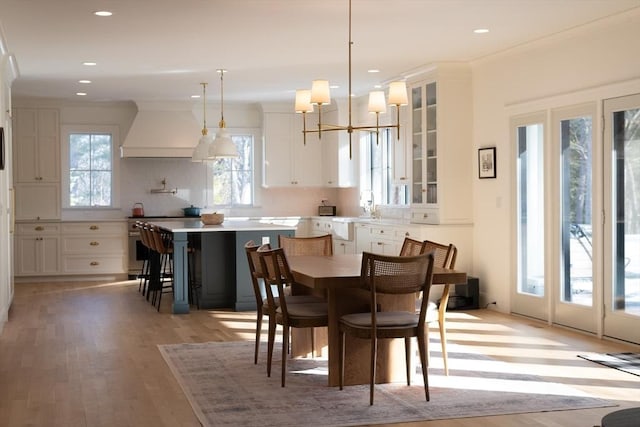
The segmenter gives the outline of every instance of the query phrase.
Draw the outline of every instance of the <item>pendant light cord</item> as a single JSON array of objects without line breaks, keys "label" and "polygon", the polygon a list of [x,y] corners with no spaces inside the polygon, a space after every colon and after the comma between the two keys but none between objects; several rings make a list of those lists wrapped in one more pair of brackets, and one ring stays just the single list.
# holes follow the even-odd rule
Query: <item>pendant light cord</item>
[{"label": "pendant light cord", "polygon": [[219,128],[225,128],[224,113],[224,92],[223,77],[225,70],[223,69],[219,69],[218,72],[220,73],[221,89],[221,119],[219,123]]},{"label": "pendant light cord", "polygon": [[202,132],[203,136],[206,136],[208,132],[206,124],[206,89],[207,83],[201,83],[203,87],[203,128]]}]

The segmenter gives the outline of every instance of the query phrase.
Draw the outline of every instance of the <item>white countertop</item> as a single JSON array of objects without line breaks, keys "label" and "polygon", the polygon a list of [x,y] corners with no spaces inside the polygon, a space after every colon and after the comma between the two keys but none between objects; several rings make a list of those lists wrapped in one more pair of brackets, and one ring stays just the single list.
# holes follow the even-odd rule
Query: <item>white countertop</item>
[{"label": "white countertop", "polygon": [[186,219],[184,220],[156,221],[148,221],[152,224],[174,233],[179,232],[195,232],[199,233],[206,232],[237,231],[288,230],[295,230],[296,226],[274,224],[248,220],[225,220],[221,225],[206,225],[199,219]]}]

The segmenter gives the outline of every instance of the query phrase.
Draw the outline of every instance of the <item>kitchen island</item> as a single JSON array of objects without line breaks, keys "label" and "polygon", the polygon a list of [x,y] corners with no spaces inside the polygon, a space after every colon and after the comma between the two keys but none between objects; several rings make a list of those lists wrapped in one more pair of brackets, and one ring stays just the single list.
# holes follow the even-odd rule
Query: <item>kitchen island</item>
[{"label": "kitchen island", "polygon": [[184,314],[189,312],[188,287],[189,258],[187,252],[188,244],[192,244],[195,250],[193,259],[197,281],[201,283],[200,308],[232,308],[238,311],[256,309],[253,289],[244,246],[247,241],[252,240],[257,244],[268,243],[276,246],[280,234],[293,236],[296,230],[295,226],[273,224],[266,222],[246,220],[227,220],[221,225],[204,225],[199,218],[167,221],[151,221],[152,224],[171,234],[173,242],[174,290],[172,310],[173,314]]}]

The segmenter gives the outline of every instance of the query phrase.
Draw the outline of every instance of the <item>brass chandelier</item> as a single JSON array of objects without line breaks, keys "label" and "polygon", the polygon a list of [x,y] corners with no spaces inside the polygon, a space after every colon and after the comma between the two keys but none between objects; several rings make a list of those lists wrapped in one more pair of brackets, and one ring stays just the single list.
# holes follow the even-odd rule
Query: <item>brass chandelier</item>
[{"label": "brass chandelier", "polygon": [[[348,53],[348,125],[327,124],[322,122],[322,106],[331,103],[329,84],[328,80],[313,80],[311,90],[301,89],[296,91],[295,106],[295,112],[302,113],[303,121],[303,140],[306,145],[306,134],[311,133],[317,133],[320,140],[323,132],[332,131],[347,131],[349,135],[349,158],[352,159],[352,135],[355,130],[375,130],[378,143],[380,129],[392,128],[397,129],[397,139],[400,139],[400,106],[408,104],[407,88],[405,81],[394,81],[389,84],[388,104],[396,106],[396,124],[379,126],[379,114],[386,112],[386,108],[383,91],[372,91],[369,95],[368,112],[376,114],[376,126],[352,126],[352,46],[352,9],[351,0],[349,0]],[[316,129],[306,129],[306,113],[314,112],[314,105],[318,105],[318,121]]]}]

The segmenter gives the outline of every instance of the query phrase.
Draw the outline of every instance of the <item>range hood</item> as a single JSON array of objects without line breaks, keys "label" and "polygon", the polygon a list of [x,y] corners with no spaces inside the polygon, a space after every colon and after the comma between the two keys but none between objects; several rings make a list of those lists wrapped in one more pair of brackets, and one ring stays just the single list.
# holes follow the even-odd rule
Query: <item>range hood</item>
[{"label": "range hood", "polygon": [[126,137],[120,148],[122,157],[190,157],[201,135],[201,125],[199,125],[193,112],[191,104],[183,103],[136,102],[138,111]]}]

